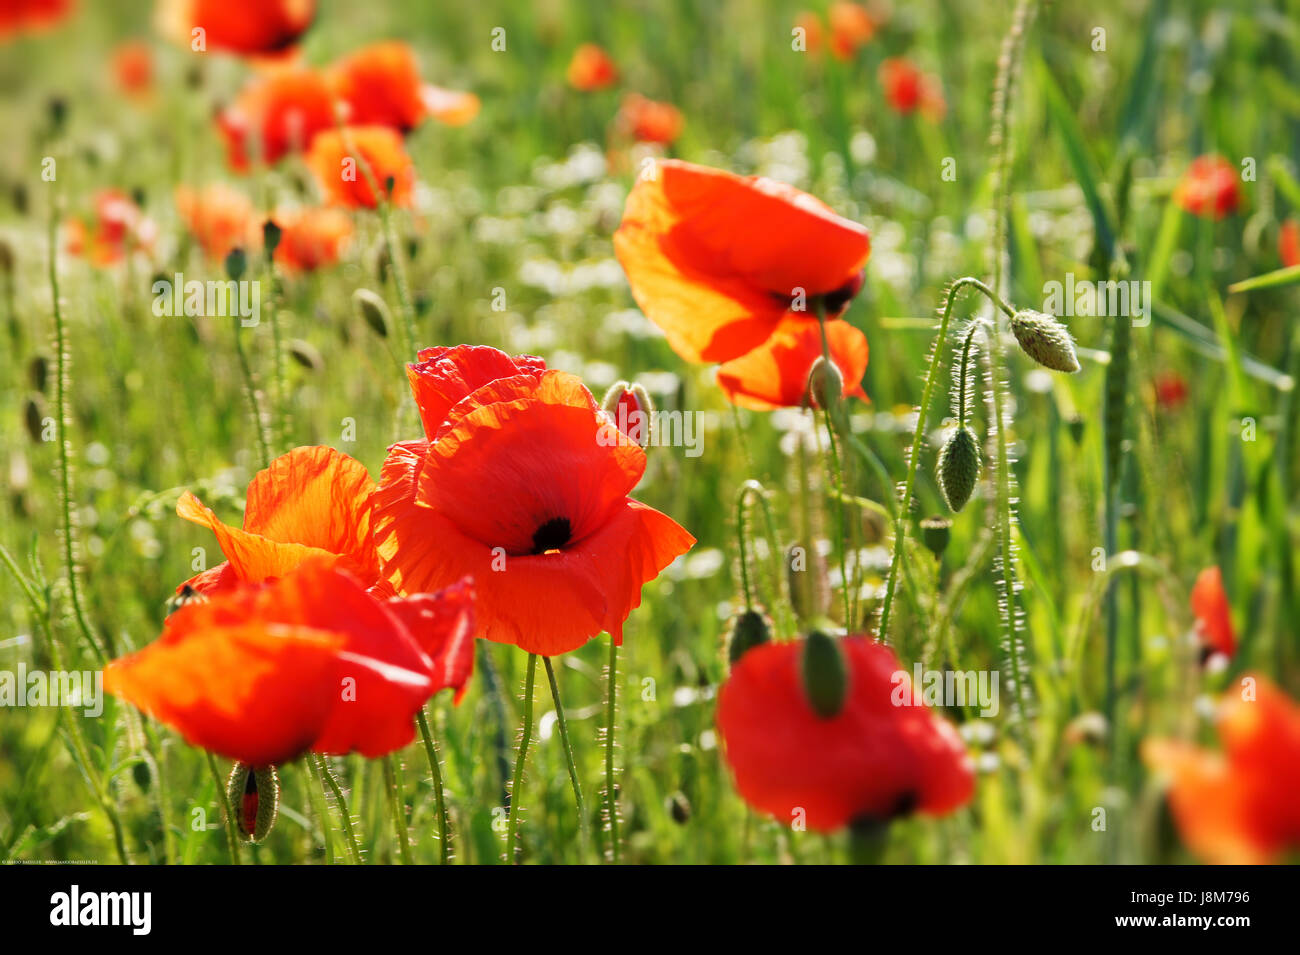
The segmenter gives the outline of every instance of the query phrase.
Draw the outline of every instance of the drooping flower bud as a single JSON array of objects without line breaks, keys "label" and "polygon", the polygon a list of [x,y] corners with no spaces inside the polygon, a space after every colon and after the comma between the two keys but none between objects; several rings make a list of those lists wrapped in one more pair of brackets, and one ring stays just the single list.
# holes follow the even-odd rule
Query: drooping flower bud
[{"label": "drooping flower bud", "polygon": [[1031,310],[1020,310],[1010,320],[1011,330],[1024,352],[1044,367],[1066,373],[1077,373],[1080,369],[1073,340],[1067,328],[1055,318],[1044,313]]},{"label": "drooping flower bud", "polygon": [[639,384],[618,381],[607,390],[601,406],[613,419],[618,429],[632,441],[644,449],[652,443],[652,424],[654,408],[653,403],[644,387]]},{"label": "drooping flower bud", "polygon": [[324,360],[319,350],[309,342],[302,339],[294,339],[288,343],[291,356],[299,365],[312,371],[321,371],[324,367]]},{"label": "drooping flower bud", "polygon": [[358,288],[353,292],[352,301],[354,310],[372,330],[382,338],[387,338],[391,320],[391,316],[385,301],[372,291],[364,288]]},{"label": "drooping flower bud", "polygon": [[279,784],[277,772],[272,766],[254,768],[242,763],[235,763],[227,784],[227,799],[235,818],[240,836],[246,842],[254,843],[263,841],[273,828],[278,814]]},{"label": "drooping flower bud", "polygon": [[937,558],[941,558],[950,540],[952,521],[944,517],[936,515],[925,519],[920,522],[923,543]]},{"label": "drooping flower bud", "polygon": [[754,608],[748,608],[733,616],[727,644],[729,664],[734,665],[749,650],[771,640],[772,628],[771,621],[761,610]]},{"label": "drooping flower bud", "polygon": [[813,630],[804,642],[801,664],[802,679],[807,697],[814,712],[823,719],[832,719],[842,710],[848,691],[848,673],[842,650],[835,638],[820,630]]},{"label": "drooping flower bud", "polygon": [[981,467],[981,457],[977,440],[969,427],[963,425],[958,427],[940,451],[937,469],[940,489],[951,510],[958,513],[971,498]]},{"label": "drooping flower bud", "polygon": [[827,361],[824,355],[816,358],[810,369],[807,387],[807,393],[815,408],[834,408],[842,398],[844,383],[843,375],[833,361]]}]

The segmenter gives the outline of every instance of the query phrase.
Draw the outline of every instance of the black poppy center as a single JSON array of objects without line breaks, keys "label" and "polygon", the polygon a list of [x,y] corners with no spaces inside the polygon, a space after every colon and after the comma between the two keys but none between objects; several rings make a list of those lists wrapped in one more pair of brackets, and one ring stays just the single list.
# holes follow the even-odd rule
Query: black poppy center
[{"label": "black poppy center", "polygon": [[547,551],[559,549],[569,542],[572,533],[569,519],[564,517],[557,517],[547,521],[537,528],[533,536],[533,554],[541,554]]}]

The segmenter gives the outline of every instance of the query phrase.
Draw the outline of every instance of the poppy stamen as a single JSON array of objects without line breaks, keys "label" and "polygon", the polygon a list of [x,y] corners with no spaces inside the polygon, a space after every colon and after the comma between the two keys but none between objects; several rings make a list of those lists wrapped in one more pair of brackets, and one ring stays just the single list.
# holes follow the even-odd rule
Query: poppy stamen
[{"label": "poppy stamen", "polygon": [[559,517],[550,519],[537,528],[533,536],[533,548],[532,553],[536,555],[559,549],[570,541],[572,533],[569,518]]}]

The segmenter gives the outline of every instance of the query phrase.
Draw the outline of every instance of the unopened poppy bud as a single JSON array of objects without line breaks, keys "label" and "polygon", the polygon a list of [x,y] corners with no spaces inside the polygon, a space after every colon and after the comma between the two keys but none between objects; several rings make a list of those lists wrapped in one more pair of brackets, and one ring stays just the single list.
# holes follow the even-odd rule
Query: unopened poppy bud
[{"label": "unopened poppy bud", "polygon": [[29,367],[29,377],[32,387],[39,392],[45,392],[48,382],[49,361],[44,355],[37,355],[30,360]]},{"label": "unopened poppy bud", "polygon": [[771,620],[758,609],[749,608],[736,615],[733,619],[728,640],[728,658],[731,665],[735,665],[748,650],[770,641],[772,632]]},{"label": "unopened poppy bud", "polygon": [[243,248],[235,247],[227,255],[225,261],[225,270],[230,280],[239,281],[245,273],[247,261]]},{"label": "unopened poppy bud", "polygon": [[278,777],[274,767],[251,767],[243,763],[236,763],[229,778],[227,786],[227,800],[236,819],[238,831],[245,842],[262,842],[271,831],[278,815],[279,791]]},{"label": "unopened poppy bud", "polygon": [[937,515],[921,520],[920,525],[923,543],[937,558],[941,558],[949,543],[952,524],[951,520]]},{"label": "unopened poppy bud", "polygon": [[324,366],[324,361],[318,349],[306,340],[294,339],[289,344],[290,353],[296,362],[306,368],[313,371],[320,371]]},{"label": "unopened poppy bud", "polygon": [[146,753],[144,758],[132,767],[132,776],[139,789],[144,793],[148,793],[152,785],[153,771],[152,758]]},{"label": "unopened poppy bud", "polygon": [[682,825],[686,824],[689,820],[691,815],[691,805],[684,793],[677,791],[669,798],[669,807],[672,818],[677,824]]},{"label": "unopened poppy bud", "polygon": [[273,257],[282,237],[283,232],[280,226],[272,219],[268,219],[263,222],[262,229],[264,250],[268,259]]},{"label": "unopened poppy bud", "polygon": [[376,293],[364,288],[359,288],[354,291],[352,298],[354,310],[377,335],[387,338],[390,324],[390,313],[386,304]]},{"label": "unopened poppy bud", "polygon": [[842,398],[844,382],[843,375],[833,361],[829,361],[823,356],[818,356],[811,366],[806,390],[815,407],[832,409]]},{"label": "unopened poppy bud", "polygon": [[1021,310],[1011,318],[1010,325],[1013,333],[1024,352],[1041,365],[1050,369],[1067,373],[1077,373],[1080,369],[1073,340],[1067,328],[1052,316],[1032,310]]},{"label": "unopened poppy bud", "polygon": [[1085,421],[1083,417],[1076,412],[1067,420],[1067,428],[1072,439],[1076,445],[1081,443],[1085,430]]},{"label": "unopened poppy bud", "polygon": [[801,668],[804,688],[809,702],[814,712],[823,719],[830,719],[839,714],[843,707],[848,692],[848,675],[843,653],[835,638],[820,630],[813,630],[804,642]]},{"label": "unopened poppy bud", "polygon": [[940,451],[937,469],[940,489],[951,510],[958,513],[971,498],[981,467],[981,458],[977,440],[969,428],[963,424],[953,434]]},{"label": "unopened poppy bud", "polygon": [[45,412],[44,398],[38,394],[33,394],[27,398],[24,410],[24,418],[27,431],[32,441],[40,444],[43,440]]},{"label": "unopened poppy bud", "polygon": [[654,408],[653,403],[645,389],[639,384],[618,381],[606,392],[601,407],[614,419],[614,423],[623,434],[643,448],[649,447],[652,442],[651,426]]}]

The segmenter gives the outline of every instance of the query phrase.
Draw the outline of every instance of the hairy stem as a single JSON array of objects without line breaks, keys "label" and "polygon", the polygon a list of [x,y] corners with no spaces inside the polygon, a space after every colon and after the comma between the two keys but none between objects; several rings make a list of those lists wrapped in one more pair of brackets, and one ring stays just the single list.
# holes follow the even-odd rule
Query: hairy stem
[{"label": "hairy stem", "polygon": [[521,736],[511,786],[506,855],[506,861],[513,864],[518,862],[517,836],[519,823],[520,799],[519,799],[527,753],[532,735],[534,689],[538,655],[530,652],[527,666],[523,705],[523,716],[521,728]]}]

